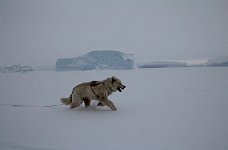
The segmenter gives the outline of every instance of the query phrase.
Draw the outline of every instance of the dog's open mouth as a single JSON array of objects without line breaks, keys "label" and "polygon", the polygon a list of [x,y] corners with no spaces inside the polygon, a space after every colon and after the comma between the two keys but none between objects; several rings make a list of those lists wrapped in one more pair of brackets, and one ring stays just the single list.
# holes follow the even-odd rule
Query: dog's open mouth
[{"label": "dog's open mouth", "polygon": [[120,92],[122,92],[122,90],[124,90],[126,86],[122,86],[124,87],[119,87],[116,89]]},{"label": "dog's open mouth", "polygon": [[120,87],[116,89],[119,90],[117,91],[122,92],[122,89]]}]

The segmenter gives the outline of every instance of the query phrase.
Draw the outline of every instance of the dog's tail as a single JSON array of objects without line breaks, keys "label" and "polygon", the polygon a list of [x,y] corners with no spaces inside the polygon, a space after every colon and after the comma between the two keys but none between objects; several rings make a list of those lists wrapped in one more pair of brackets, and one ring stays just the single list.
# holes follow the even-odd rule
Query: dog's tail
[{"label": "dog's tail", "polygon": [[60,98],[60,100],[63,104],[68,105],[70,105],[72,101],[72,93],[69,98]]}]

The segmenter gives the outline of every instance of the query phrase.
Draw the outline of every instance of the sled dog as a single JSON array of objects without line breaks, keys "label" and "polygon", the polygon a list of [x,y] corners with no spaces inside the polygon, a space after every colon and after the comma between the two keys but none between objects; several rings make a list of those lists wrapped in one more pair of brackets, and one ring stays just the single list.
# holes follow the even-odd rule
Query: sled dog
[{"label": "sled dog", "polygon": [[61,98],[60,100],[63,104],[68,105],[70,105],[70,109],[76,108],[79,107],[84,101],[85,107],[91,106],[90,105],[91,100],[97,100],[100,102],[96,105],[101,106],[107,106],[114,111],[118,110],[111,100],[108,99],[108,96],[117,91],[122,92],[123,88],[124,90],[126,86],[122,84],[121,80],[114,76],[111,77],[106,79],[102,81],[97,81],[85,82],[75,86],[72,91],[72,92],[68,98]]}]

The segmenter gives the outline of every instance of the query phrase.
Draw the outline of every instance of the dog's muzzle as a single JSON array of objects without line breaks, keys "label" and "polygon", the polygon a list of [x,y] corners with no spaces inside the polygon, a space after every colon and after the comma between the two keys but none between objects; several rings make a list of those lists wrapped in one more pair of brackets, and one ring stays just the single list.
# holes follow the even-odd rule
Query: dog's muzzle
[{"label": "dog's muzzle", "polygon": [[122,92],[122,89],[123,91],[126,87],[127,86],[123,85],[122,86],[117,88],[118,91],[121,92]]}]

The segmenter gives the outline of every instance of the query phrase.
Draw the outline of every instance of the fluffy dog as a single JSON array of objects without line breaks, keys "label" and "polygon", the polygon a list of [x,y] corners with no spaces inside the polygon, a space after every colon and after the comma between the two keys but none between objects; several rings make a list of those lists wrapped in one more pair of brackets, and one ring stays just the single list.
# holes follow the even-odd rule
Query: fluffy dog
[{"label": "fluffy dog", "polygon": [[122,92],[122,91],[126,86],[122,84],[121,80],[113,76],[102,81],[97,81],[85,82],[78,85],[74,87],[70,96],[68,97],[70,98],[61,98],[60,100],[63,104],[68,105],[70,105],[70,109],[72,109],[78,107],[84,102],[86,107],[90,106],[91,99],[92,100],[97,100],[99,101],[98,106],[107,106],[114,111],[118,110],[111,100],[108,99],[108,96],[117,91]]}]

